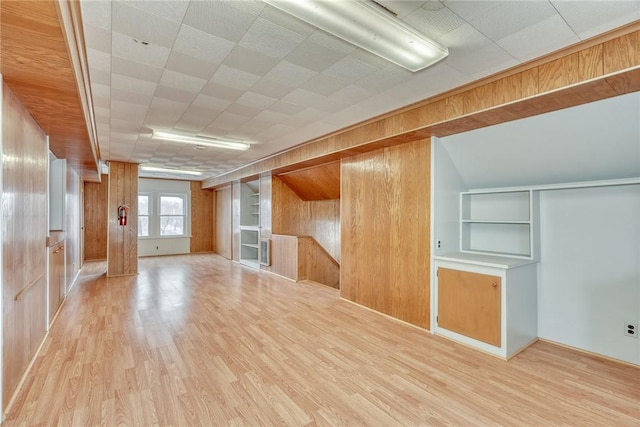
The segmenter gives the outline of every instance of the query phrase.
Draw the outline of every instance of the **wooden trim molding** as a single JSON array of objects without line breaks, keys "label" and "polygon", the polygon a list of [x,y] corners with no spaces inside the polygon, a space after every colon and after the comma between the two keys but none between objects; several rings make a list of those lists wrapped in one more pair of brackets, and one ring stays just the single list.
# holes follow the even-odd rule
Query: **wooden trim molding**
[{"label": "wooden trim molding", "polygon": [[21,300],[25,293],[34,286],[34,285],[38,283],[43,276],[41,272],[36,278],[32,280],[23,288],[15,295],[15,301],[17,301]]},{"label": "wooden trim molding", "polygon": [[609,33],[511,69],[425,100],[421,102],[302,144],[221,175],[203,181],[203,188],[214,188],[245,177],[273,170],[280,174],[337,160],[346,157],[433,136],[441,137],[600,100],[640,90],[640,20]]}]

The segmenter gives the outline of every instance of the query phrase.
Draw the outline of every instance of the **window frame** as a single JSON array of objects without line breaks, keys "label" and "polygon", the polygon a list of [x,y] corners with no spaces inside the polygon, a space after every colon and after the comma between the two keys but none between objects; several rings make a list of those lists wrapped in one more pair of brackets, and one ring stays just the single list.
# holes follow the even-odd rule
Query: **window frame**
[{"label": "window frame", "polygon": [[[187,194],[181,193],[166,193],[157,193],[157,215],[155,215],[157,222],[156,228],[157,234],[157,238],[181,238],[190,237],[190,232],[188,224],[190,216],[188,214],[188,205],[189,199]],[[183,211],[182,215],[163,215],[161,209],[161,202],[163,197],[172,197],[181,198],[183,202]],[[181,234],[163,235],[161,228],[162,217],[178,217],[180,216],[183,218],[183,233]]]},{"label": "window frame", "polygon": [[[190,193],[178,192],[167,192],[145,191],[140,191],[137,196],[149,196],[149,236],[137,236],[139,240],[145,240],[187,238],[191,238],[191,223],[190,200]],[[160,230],[161,220],[160,210],[161,197],[180,197],[183,201],[183,234],[177,235],[161,235],[161,228]],[[178,215],[167,215],[170,216],[180,216]]]},{"label": "window frame", "polygon": [[[153,194],[149,192],[138,192],[138,198],[142,196],[148,198],[148,215],[141,215],[139,207],[139,199],[138,200],[138,239],[146,239],[151,238],[153,229],[152,222],[153,217],[154,213],[153,204],[154,206],[153,199]],[[139,218],[144,216],[148,217],[148,234],[144,236],[140,235],[140,231],[141,227],[140,228]]]}]

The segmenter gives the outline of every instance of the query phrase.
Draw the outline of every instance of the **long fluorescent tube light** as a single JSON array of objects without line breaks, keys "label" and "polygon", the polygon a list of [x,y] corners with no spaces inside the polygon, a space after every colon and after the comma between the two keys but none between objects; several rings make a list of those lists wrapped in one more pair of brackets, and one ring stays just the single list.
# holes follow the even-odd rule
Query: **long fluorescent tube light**
[{"label": "long fluorescent tube light", "polygon": [[448,56],[448,50],[402,22],[369,1],[363,0],[264,0],[266,3],[340,38],[409,70],[415,72],[434,64]]},{"label": "long fluorescent tube light", "polygon": [[247,150],[250,146],[249,144],[240,142],[224,141],[211,138],[174,133],[163,131],[153,130],[152,135],[152,139],[169,141],[204,146],[237,150]]},{"label": "long fluorescent tube light", "polygon": [[184,170],[165,168],[156,167],[148,166],[141,166],[140,169],[144,171],[153,172],[172,173],[176,174],[195,175],[199,176],[203,173],[199,171],[188,170]]}]

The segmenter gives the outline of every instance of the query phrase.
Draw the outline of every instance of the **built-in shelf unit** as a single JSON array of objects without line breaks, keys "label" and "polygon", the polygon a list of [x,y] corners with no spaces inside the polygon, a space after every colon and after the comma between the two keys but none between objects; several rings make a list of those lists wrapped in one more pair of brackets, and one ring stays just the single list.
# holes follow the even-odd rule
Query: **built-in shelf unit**
[{"label": "built-in shelf unit", "polygon": [[259,244],[260,240],[260,205],[259,180],[254,180],[241,183],[240,198],[240,261],[241,263],[254,268],[259,268],[260,252]]},{"label": "built-in shelf unit", "polygon": [[460,196],[460,251],[530,259],[537,259],[538,207],[538,193],[532,190],[504,191],[493,190],[489,192],[479,191],[463,192]]}]

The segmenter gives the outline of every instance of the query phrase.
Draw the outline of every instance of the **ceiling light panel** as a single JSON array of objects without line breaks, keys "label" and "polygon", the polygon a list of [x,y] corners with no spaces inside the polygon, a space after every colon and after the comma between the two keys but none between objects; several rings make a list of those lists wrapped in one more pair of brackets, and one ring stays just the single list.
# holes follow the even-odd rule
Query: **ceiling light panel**
[{"label": "ceiling light panel", "polygon": [[179,174],[188,175],[201,176],[202,172],[198,171],[188,170],[184,170],[164,168],[148,166],[141,166],[141,171],[152,172],[157,172],[166,173]]},{"label": "ceiling light panel", "polygon": [[361,0],[347,1],[299,0],[294,1],[280,0],[264,0],[269,4],[306,22],[407,69],[413,72],[421,70],[445,58],[448,54],[448,50],[429,39],[422,34],[406,25],[387,12],[383,11],[377,6]]},{"label": "ceiling light panel", "polygon": [[229,141],[224,141],[216,139],[204,137],[188,135],[176,133],[154,130],[152,134],[152,139],[168,141],[188,144],[208,146],[218,148],[223,148],[235,150],[247,150],[250,146],[249,144],[241,142]]}]

